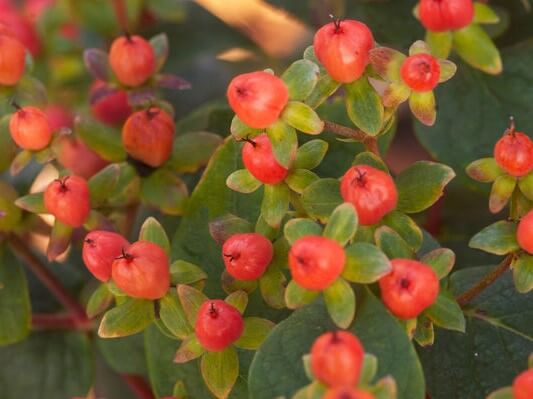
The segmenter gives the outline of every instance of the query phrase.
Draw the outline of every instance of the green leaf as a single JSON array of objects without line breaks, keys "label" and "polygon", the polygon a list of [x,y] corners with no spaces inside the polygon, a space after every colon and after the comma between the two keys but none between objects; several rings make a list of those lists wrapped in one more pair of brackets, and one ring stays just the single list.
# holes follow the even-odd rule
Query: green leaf
[{"label": "green leaf", "polygon": [[447,329],[465,333],[465,319],[461,309],[452,295],[444,290],[442,288],[435,302],[428,308],[424,312],[429,319],[437,326]]},{"label": "green leaf", "polygon": [[221,285],[223,290],[228,294],[238,291],[243,291],[247,293],[251,293],[256,290],[258,284],[258,280],[240,280],[236,279],[227,272],[227,270],[223,270],[221,277]]},{"label": "green leaf", "polygon": [[181,284],[191,284],[196,283],[200,281],[206,280],[208,276],[200,267],[189,262],[181,260],[177,260],[171,264],[170,268],[171,280],[172,285]]},{"label": "green leaf", "polygon": [[285,180],[285,182],[289,187],[293,191],[300,194],[312,183],[320,179],[318,176],[312,172],[306,169],[293,169],[288,175]]},{"label": "green leaf", "polygon": [[516,229],[517,227],[515,223],[506,221],[499,221],[490,225],[478,233],[470,240],[469,245],[472,248],[479,249],[486,252],[498,255],[503,255],[518,250],[519,246],[516,240]]},{"label": "green leaf", "polygon": [[349,281],[364,284],[369,284],[377,281],[392,270],[390,262],[386,255],[376,246],[368,243],[357,242],[345,248],[346,262],[342,276]]},{"label": "green leaf", "polygon": [[[533,340],[533,327],[527,314],[531,312],[532,294],[517,294],[510,273],[506,273],[487,288],[470,303],[471,309],[466,311],[467,321],[465,334],[437,329],[434,345],[419,352],[425,370],[428,394],[434,399],[460,399],[483,398],[494,390],[511,384],[518,371],[525,368],[530,354]],[[451,274],[450,280],[450,290],[455,295],[465,292],[479,281],[490,271],[492,267],[470,267]]]},{"label": "green leaf", "polygon": [[393,82],[386,87],[383,93],[382,98],[383,105],[386,107],[395,109],[401,104],[406,101],[407,101],[412,92],[410,88],[405,84],[401,82],[397,83]]},{"label": "green leaf", "polygon": [[[504,387],[506,388],[501,388],[495,391],[488,396],[487,399],[514,399],[514,397],[513,392],[511,387]],[[480,3],[475,3],[478,4]]]},{"label": "green leaf", "polygon": [[170,253],[170,242],[166,233],[164,229],[158,221],[153,217],[148,217],[144,222],[140,230],[139,236],[139,240],[149,241],[157,245],[163,249],[168,256]]},{"label": "green leaf", "polygon": [[209,231],[212,238],[220,245],[221,245],[229,238],[235,234],[246,233],[254,232],[253,226],[246,220],[234,215],[230,214],[225,215],[217,218],[209,222]]},{"label": "green leaf", "polygon": [[492,24],[499,23],[500,19],[497,13],[489,6],[485,4],[478,2],[474,2],[474,16],[473,23],[480,24]]},{"label": "green leaf", "polygon": [[455,176],[454,171],[449,167],[445,165],[427,161],[418,161],[399,174],[396,179],[396,184],[398,191],[398,203],[397,210],[406,213],[415,213],[420,212],[428,208],[436,202],[442,195],[445,187]]},{"label": "green leaf", "polygon": [[418,250],[422,244],[423,236],[422,231],[418,225],[408,216],[401,212],[393,211],[386,215],[382,220],[384,224],[390,227],[398,233],[408,244],[414,251]]},{"label": "green leaf", "polygon": [[57,220],[55,220],[51,233],[50,238],[47,249],[47,257],[49,261],[53,261],[67,250],[70,244],[71,239],[73,231],[73,228],[60,222]]},{"label": "green leaf", "polygon": [[175,215],[181,215],[184,211],[186,207],[188,196],[188,190],[186,185],[177,174],[165,169],[159,169],[146,178],[141,181],[141,199],[146,203],[159,209],[166,214]]},{"label": "green leaf", "polygon": [[390,376],[386,376],[381,379],[376,383],[374,387],[371,388],[371,392],[375,399],[382,399],[395,398],[397,394],[397,389],[395,380]]},{"label": "green leaf", "polygon": [[261,206],[261,214],[268,225],[275,228],[279,226],[289,207],[289,189],[285,184],[281,183],[276,185],[265,185],[263,200]]},{"label": "green leaf", "polygon": [[397,232],[386,226],[382,226],[375,230],[375,240],[378,247],[386,254],[388,258],[392,259],[399,258],[414,258],[414,252],[405,241]]},{"label": "green leaf", "polygon": [[372,382],[378,370],[378,361],[377,357],[369,353],[365,353],[361,370],[361,374],[358,385],[370,385]]},{"label": "green leaf", "polygon": [[84,228],[89,231],[96,230],[105,230],[110,229],[111,223],[102,213],[97,211],[93,209],[89,213],[87,218],[83,225]]},{"label": "green leaf", "polygon": [[287,286],[285,292],[285,303],[289,309],[296,309],[304,306],[312,302],[320,293],[319,291],[314,291],[308,290],[304,288],[299,285],[292,279]]},{"label": "green leaf", "polygon": [[288,124],[294,128],[302,132],[314,135],[319,134],[324,130],[324,123],[312,108],[308,105],[304,103],[296,101],[289,101],[281,114],[281,118]]},{"label": "green leaf", "polygon": [[138,334],[112,339],[95,337],[95,343],[99,351],[103,356],[106,362],[115,372],[120,373],[144,375],[147,371],[146,364],[143,332]]},{"label": "green leaf", "polygon": [[496,75],[502,73],[502,61],[498,50],[486,32],[478,24],[471,24],[466,27],[453,32],[453,41],[455,50],[463,60],[472,66],[486,73]]},{"label": "green leaf", "polygon": [[353,165],[367,165],[383,171],[387,173],[390,173],[388,168],[382,159],[376,155],[368,151],[364,151],[357,154],[353,162]]},{"label": "green leaf", "polygon": [[489,208],[492,213],[498,213],[506,206],[510,199],[512,195],[517,183],[516,178],[508,175],[504,175],[497,177],[493,184],[489,199]]},{"label": "green leaf", "polygon": [[342,247],[351,241],[355,235],[358,224],[358,217],[354,206],[350,203],[344,203],[335,208],[335,209],[330,216],[327,224],[324,230],[323,235],[338,242]]},{"label": "green leaf", "polygon": [[455,64],[451,61],[443,59],[438,60],[440,70],[439,83],[447,82],[449,80],[453,77],[454,77],[457,71],[457,65]]},{"label": "green leaf", "polygon": [[287,68],[281,77],[287,86],[289,93],[289,97],[291,100],[304,101],[314,89],[318,81],[320,71],[318,65],[311,61],[303,59],[295,62]]},{"label": "green leaf", "polygon": [[512,262],[512,266],[514,283],[518,292],[525,294],[533,289],[533,256],[526,254],[522,254]]},{"label": "green leaf", "polygon": [[168,37],[165,33],[161,33],[157,35],[150,38],[149,43],[151,47],[152,47],[154,51],[156,67],[155,70],[156,72],[160,70],[164,65],[168,57],[169,49]]},{"label": "green leaf", "polygon": [[259,282],[259,287],[264,301],[270,306],[277,309],[281,309],[285,307],[285,293],[286,277],[280,270],[273,270],[272,266],[270,266],[260,279]]},{"label": "green leaf", "polygon": [[187,397],[187,390],[186,390],[184,382],[182,380],[178,380],[174,386],[173,391],[173,397],[176,399],[183,399]]},{"label": "green leaf", "polygon": [[152,301],[141,299],[128,298],[124,303],[106,312],[100,324],[98,331],[98,335],[103,338],[114,338],[127,336],[135,334],[144,330],[155,318],[153,305]]},{"label": "green leaf", "polygon": [[184,338],[180,346],[175,355],[174,360],[175,363],[185,363],[197,358],[204,354],[205,350],[197,339],[196,335],[193,334],[185,338]]},{"label": "green leaf", "polygon": [[425,347],[430,346],[434,344],[435,337],[434,326],[432,321],[423,314],[418,317],[418,321],[415,330],[413,334],[413,338],[420,346]]},{"label": "green leaf", "polygon": [[315,380],[310,384],[302,388],[295,393],[292,399],[319,399],[323,398],[326,393],[326,387],[318,381]]},{"label": "green leaf", "polygon": [[503,171],[499,167],[494,158],[490,157],[491,158],[483,158],[475,161],[471,163],[467,166],[466,171],[469,177],[480,182],[486,182],[484,183],[492,182],[502,175]]},{"label": "green leaf", "polygon": [[272,146],[274,156],[279,163],[286,168],[289,168],[291,163],[295,156],[298,144],[296,132],[293,127],[290,126],[281,120],[280,119],[266,129],[267,134]]},{"label": "green leaf", "polygon": [[20,265],[11,253],[2,247],[0,249],[0,346],[13,344],[26,338],[30,332],[31,318],[31,306],[26,277]]},{"label": "green leaf", "polygon": [[240,338],[235,342],[235,346],[242,349],[255,350],[259,348],[275,325],[276,324],[266,319],[255,317],[249,317],[244,319],[244,329]]},{"label": "green leaf", "polygon": [[9,127],[10,115],[6,115],[0,119],[0,147],[2,150],[0,153],[0,172],[5,171],[9,167],[16,155],[19,149],[12,139],[10,134]]},{"label": "green leaf", "polygon": [[199,131],[201,132],[194,132],[177,135],[174,141],[172,155],[164,166],[176,172],[187,173],[192,173],[196,171],[207,164],[214,151],[222,144],[222,138],[218,135],[213,133]]},{"label": "green leaf", "polygon": [[246,292],[241,290],[240,290],[232,292],[232,293],[226,297],[225,302],[229,304],[235,308],[242,314],[245,312],[248,302],[248,296]]},{"label": "green leaf", "polygon": [[22,170],[27,167],[33,158],[33,153],[28,150],[22,150],[14,157],[10,165],[10,174],[13,176],[17,176]]},{"label": "green leaf", "polygon": [[172,334],[181,339],[185,339],[194,331],[188,321],[183,308],[175,293],[173,292],[167,294],[159,300],[159,315],[162,322]]},{"label": "green leaf", "polygon": [[313,108],[316,108],[324,102],[328,98],[337,91],[341,84],[332,79],[327,73],[322,73],[314,89],[310,94],[304,102]]},{"label": "green leaf", "polygon": [[446,277],[452,269],[455,263],[455,253],[451,250],[447,248],[438,248],[426,254],[421,258],[421,262],[431,267],[436,273],[439,279]]},{"label": "green leaf", "polygon": [[93,318],[97,316],[106,310],[112,303],[114,298],[113,293],[109,289],[107,283],[101,283],[98,287],[91,295],[87,304],[86,309],[87,315],[89,318]]},{"label": "green leaf", "polygon": [[234,348],[230,347],[225,350],[220,352],[207,352],[202,356],[200,368],[203,378],[210,391],[218,398],[227,398],[237,379],[239,372],[239,360],[236,352]]},{"label": "green leaf", "polygon": [[232,120],[231,124],[230,129],[232,135],[236,140],[240,140],[246,138],[252,138],[260,134],[261,134],[262,130],[252,128],[248,126],[243,122],[235,115]]},{"label": "green leaf", "polygon": [[91,202],[91,207],[94,208],[98,207],[104,203],[109,196],[109,192],[113,192],[119,179],[120,173],[120,168],[118,164],[111,164],[106,167],[90,178],[88,182]]},{"label": "green leaf", "polygon": [[296,169],[313,169],[319,165],[322,161],[326,154],[329,146],[327,142],[323,140],[318,139],[314,139],[307,142],[302,145],[298,148],[296,158],[293,167]]},{"label": "green leaf", "polygon": [[114,129],[101,123],[92,120],[84,119],[77,122],[74,129],[86,145],[106,160],[114,162],[120,162],[126,160],[126,153],[123,146],[120,134]]},{"label": "green leaf", "polygon": [[251,173],[246,169],[240,169],[230,174],[227,178],[226,183],[229,188],[235,191],[246,194],[251,193],[257,190],[262,184],[261,182],[251,175]]},{"label": "green leaf", "polygon": [[67,332],[53,331],[35,332],[25,341],[12,345],[0,348],[0,360],[5,366],[0,374],[0,385],[2,389],[2,399],[39,398],[69,398],[86,396],[93,382],[94,362],[90,339],[87,334],[71,331]]},{"label": "green leaf", "polygon": [[452,47],[452,39],[453,39],[451,31],[441,32],[434,32],[427,30],[425,36],[425,40],[431,50],[432,55],[438,58],[443,59],[447,59],[451,51]]},{"label": "green leaf", "polygon": [[179,284],[177,287],[178,296],[184,311],[190,324],[190,325],[194,326],[196,320],[197,314],[201,305],[209,299],[200,291],[194,288],[187,285]]},{"label": "green leaf", "polygon": [[284,227],[284,235],[288,242],[293,246],[294,242],[300,238],[311,235],[322,235],[322,227],[318,224],[310,219],[298,218],[289,220]]},{"label": "green leaf", "polygon": [[370,84],[365,76],[351,83],[345,85],[346,91],[346,107],[348,115],[354,124],[363,131],[368,134],[374,136],[381,132],[384,119],[384,109],[379,95],[376,91]]},{"label": "green leaf", "polygon": [[523,177],[518,181],[518,185],[520,190],[524,196],[530,200],[533,200],[533,173],[529,173],[529,174]]},{"label": "green leaf", "polygon": [[409,106],[414,116],[423,124],[428,126],[432,126],[435,122],[436,118],[436,102],[434,94],[431,90],[426,92],[412,92],[409,98]]},{"label": "green leaf", "polygon": [[353,320],[355,315],[356,301],[355,295],[352,288],[348,282],[342,278],[338,278],[336,281],[323,291],[325,303],[329,314],[335,324],[339,327],[345,329],[349,327]]},{"label": "green leaf", "polygon": [[[270,399],[274,397],[291,397],[296,391],[309,382],[301,363],[302,356],[308,353],[313,342],[319,335],[336,328],[328,316],[326,308],[322,301],[316,301],[312,304],[297,311],[276,326],[256,354],[250,369],[248,382],[251,396],[255,399]],[[398,385],[398,399],[423,399],[425,395],[424,378],[415,350],[399,323],[387,311],[380,302],[370,291],[363,289],[358,294],[358,307],[355,319],[349,330],[361,340],[366,352],[371,353],[379,359],[378,378],[392,374]]]},{"label": "green leaf", "polygon": [[340,194],[340,184],[337,179],[328,178],[324,179],[321,179],[309,185],[304,191],[302,195],[302,203],[305,210],[309,216],[323,223],[326,223],[334,209],[340,204],[344,202]]},{"label": "green leaf", "polygon": [[44,205],[44,195],[42,191],[37,193],[29,194],[25,196],[19,198],[15,201],[15,205],[29,212],[41,214],[45,213],[49,213]]},{"label": "green leaf", "polygon": [[128,163],[125,162],[120,164],[120,176],[114,191],[110,193],[106,204],[113,207],[121,207],[138,203],[141,181],[134,168]]}]

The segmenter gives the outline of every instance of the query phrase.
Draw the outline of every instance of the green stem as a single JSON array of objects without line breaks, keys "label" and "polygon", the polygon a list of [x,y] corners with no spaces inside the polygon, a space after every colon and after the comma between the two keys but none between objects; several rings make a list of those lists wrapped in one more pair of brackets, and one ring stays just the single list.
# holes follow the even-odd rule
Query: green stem
[{"label": "green stem", "polygon": [[377,138],[369,135],[359,129],[355,129],[348,127],[332,122],[328,121],[324,121],[324,131],[329,131],[337,135],[356,140],[360,142],[364,145],[367,150],[373,153],[379,157],[381,157],[379,149],[378,144]]},{"label": "green stem", "polygon": [[514,254],[508,254],[504,259],[497,267],[492,270],[487,274],[477,283],[472,287],[462,294],[456,298],[458,303],[461,307],[465,307],[469,303],[477,296],[496,281],[496,280],[508,270],[514,258]]}]

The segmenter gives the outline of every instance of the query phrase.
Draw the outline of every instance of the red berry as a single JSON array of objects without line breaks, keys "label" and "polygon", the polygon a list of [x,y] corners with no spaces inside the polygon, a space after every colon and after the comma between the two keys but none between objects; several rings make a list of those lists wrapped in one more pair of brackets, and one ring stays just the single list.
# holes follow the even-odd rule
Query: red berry
[{"label": "red berry", "polygon": [[111,125],[119,125],[123,123],[133,111],[128,102],[127,91],[112,88],[104,82],[96,80],[91,86],[90,91],[91,110],[94,117],[101,122]]},{"label": "red berry", "polygon": [[53,132],[57,131],[62,128],[72,128],[74,122],[74,118],[70,110],[60,105],[49,105],[45,110],[45,114],[47,118],[51,131]]},{"label": "red berry", "polygon": [[109,164],[108,162],[103,159],[95,152],[85,145],[85,143],[78,138],[67,136],[60,136],[54,146],[57,145],[57,159],[60,164],[71,171],[75,175],[88,179]]},{"label": "red berry", "polygon": [[374,399],[373,395],[365,391],[363,391],[349,387],[339,387],[337,388],[329,389],[326,393],[323,399]]},{"label": "red berry", "polygon": [[144,83],[155,71],[155,56],[153,48],[148,41],[139,36],[124,36],[114,40],[111,46],[109,54],[109,61],[111,68],[120,82],[127,86],[138,86]]},{"label": "red berry", "polygon": [[530,370],[525,371],[520,374],[515,378],[512,386],[512,390],[514,399],[529,399],[533,398],[533,369],[528,369]]},{"label": "red berry", "polygon": [[0,24],[15,38],[26,48],[27,48],[34,57],[41,51],[41,43],[39,37],[35,28],[31,21],[17,11],[1,10],[0,15]]},{"label": "red berry", "polygon": [[267,135],[264,133],[246,142],[242,149],[242,160],[247,170],[258,180],[266,184],[276,184],[282,182],[288,174],[288,169],[279,164],[274,155],[271,143]]},{"label": "red berry", "polygon": [[357,211],[360,225],[371,225],[378,222],[388,213],[396,208],[398,196],[396,187],[394,182],[390,175],[378,169],[365,165],[357,165],[349,169],[341,179],[340,191],[344,201],[353,204]]},{"label": "red berry", "polygon": [[439,293],[439,280],[432,268],[418,261],[407,259],[395,259],[391,261],[392,269],[391,273],[381,278],[379,282],[383,302],[392,313],[399,318],[404,319],[409,319],[417,317],[421,312],[434,303]]},{"label": "red berry", "polygon": [[85,223],[90,211],[90,204],[89,189],[86,180],[77,176],[66,176],[61,179],[57,179],[49,184],[44,193],[44,202],[45,208],[61,222],[72,227],[80,227]]},{"label": "red berry", "polygon": [[171,155],[174,136],[174,131],[175,127],[173,119],[162,109],[151,107],[151,108],[133,113],[127,120],[122,131],[122,140],[126,150],[133,158],[153,167],[157,167],[163,164]]},{"label": "red berry", "polygon": [[364,350],[358,338],[349,332],[342,331],[324,333],[316,339],[311,349],[311,367],[314,377],[328,386],[332,387],[347,386],[353,386],[357,384],[359,380],[364,354]]},{"label": "red berry", "polygon": [[40,150],[48,146],[52,137],[52,132],[46,114],[38,108],[28,106],[17,110],[11,117],[9,125],[11,136],[17,145],[22,148],[28,150]]},{"label": "red berry", "polygon": [[25,49],[22,43],[18,40],[6,34],[0,34],[0,58],[3,62],[0,62],[0,85],[10,86],[16,84],[20,79],[24,73],[25,61]]},{"label": "red berry", "polygon": [[499,166],[512,176],[519,177],[526,175],[533,169],[533,142],[527,135],[521,132],[516,132],[511,128],[503,137],[499,139],[494,148],[494,157]]},{"label": "red berry", "polygon": [[519,246],[528,253],[533,254],[533,209],[521,218],[518,226],[516,235]]},{"label": "red berry", "polygon": [[311,290],[323,290],[333,283],[340,275],[344,269],[345,259],[345,254],[343,248],[335,241],[325,237],[317,236],[305,236],[295,241],[289,253],[289,264],[292,276],[296,283],[305,288]]},{"label": "red berry", "polygon": [[147,241],[137,241],[126,249],[125,253],[114,261],[112,265],[112,279],[119,288],[127,294],[132,297],[148,299],[157,299],[163,297],[169,289],[170,281],[169,264],[169,260],[166,254],[162,248],[155,244]]},{"label": "red berry", "polygon": [[271,242],[261,234],[253,233],[247,233],[243,234],[235,234],[225,241],[223,245],[222,251],[224,263],[227,271],[230,275],[239,280],[254,280],[262,276],[273,257],[273,248]]},{"label": "red berry", "polygon": [[419,14],[422,25],[428,30],[436,32],[440,32],[460,29],[468,25],[472,22],[474,15],[474,8],[472,0],[421,0],[419,6]]},{"label": "red berry", "polygon": [[104,282],[110,280],[112,265],[116,258],[120,256],[130,245],[128,241],[121,235],[113,232],[103,231],[92,231],[85,237],[82,254],[83,260],[89,271],[99,280]]},{"label": "red berry", "polygon": [[433,90],[438,84],[440,76],[440,66],[436,58],[428,54],[420,53],[408,57],[403,63],[401,67],[401,76],[404,82],[413,90],[419,92],[424,92]]},{"label": "red berry", "polygon": [[374,40],[371,32],[365,24],[355,20],[343,20],[329,23],[318,30],[314,37],[314,50],[317,58],[324,66],[330,76],[335,80],[342,83],[348,83],[358,79],[363,73],[369,60],[369,52],[374,46]]},{"label": "red berry", "polygon": [[239,75],[234,78],[230,83],[227,90],[227,96],[230,106],[240,119],[248,126],[259,129],[268,127],[273,124],[277,120],[288,101],[288,90],[284,82],[279,78],[267,72],[259,71]]},{"label": "red berry", "polygon": [[212,352],[222,351],[234,342],[240,338],[244,328],[244,323],[241,315],[236,308],[222,300],[208,300],[201,305],[196,318],[195,327],[195,333],[198,340],[205,349]]}]

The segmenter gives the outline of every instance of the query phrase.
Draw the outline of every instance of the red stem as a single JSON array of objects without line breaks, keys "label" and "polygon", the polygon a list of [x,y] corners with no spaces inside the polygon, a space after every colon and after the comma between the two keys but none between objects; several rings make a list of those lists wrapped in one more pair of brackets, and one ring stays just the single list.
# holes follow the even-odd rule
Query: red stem
[{"label": "red stem", "polygon": [[150,387],[143,377],[137,375],[129,374],[121,374],[121,378],[124,380],[139,399],[156,399]]},{"label": "red stem", "polygon": [[128,32],[128,19],[124,0],[113,0],[113,4],[115,13],[118,23],[120,27],[123,32]]},{"label": "red stem", "polygon": [[[70,330],[80,330],[80,327],[72,316],[67,314],[32,314],[32,325],[33,329],[42,329],[47,330],[51,329]],[[91,325],[87,324],[83,326],[85,330],[89,330]]]},{"label": "red stem", "polygon": [[426,230],[433,236],[436,237],[440,234],[442,226],[442,211],[444,202],[442,197],[428,210],[425,226]]},{"label": "red stem", "polygon": [[91,323],[83,307],[78,302],[63,286],[56,278],[32,252],[20,238],[12,236],[9,241],[12,249],[28,266],[36,276],[49,290],[66,309],[71,313],[71,317],[76,327],[83,330],[90,328]]}]

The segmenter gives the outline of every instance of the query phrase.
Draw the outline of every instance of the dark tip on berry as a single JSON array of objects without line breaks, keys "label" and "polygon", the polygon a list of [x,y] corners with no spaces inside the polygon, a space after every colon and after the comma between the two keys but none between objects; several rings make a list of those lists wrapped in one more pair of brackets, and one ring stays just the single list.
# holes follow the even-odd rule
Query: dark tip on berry
[{"label": "dark tip on berry", "polygon": [[332,331],[331,342],[333,344],[339,343],[341,341],[339,336],[336,330],[334,331]]},{"label": "dark tip on berry", "polygon": [[509,125],[504,134],[514,135],[516,131],[516,128],[514,116],[510,116],[509,119]]},{"label": "dark tip on berry", "polygon": [[60,190],[61,192],[65,192],[68,191],[68,188],[66,184],[70,176],[64,176],[66,177],[54,179],[54,181],[59,183],[60,185]]},{"label": "dark tip on berry", "polygon": [[332,14],[329,14],[329,16],[332,20],[335,28],[335,33],[339,33],[342,31],[341,26],[342,19],[336,17]]},{"label": "dark tip on berry", "polygon": [[21,111],[22,109],[22,108],[14,99],[10,101],[10,105],[18,111]]},{"label": "dark tip on berry", "polygon": [[341,392],[341,394],[340,394],[338,399],[351,399],[351,396],[349,392]]},{"label": "dark tip on berry", "polygon": [[401,280],[400,278],[400,284],[401,288],[406,289],[408,289],[410,285],[410,281],[406,278],[402,278]]},{"label": "dark tip on berry", "polygon": [[257,145],[257,143],[253,140],[248,137],[250,136],[246,136],[246,137],[239,139],[235,140],[242,143],[243,141],[249,143],[255,148]]},{"label": "dark tip on berry", "polygon": [[128,31],[124,31],[124,35],[128,43],[133,43],[132,37],[131,35]]},{"label": "dark tip on berry", "polygon": [[86,238],[84,241],[86,243],[92,246],[95,242],[93,239]]},{"label": "dark tip on berry", "polygon": [[209,311],[209,315],[213,318],[219,317],[218,316],[218,312],[215,307],[213,302],[210,303]]},{"label": "dark tip on berry", "polygon": [[150,120],[156,117],[160,112],[160,110],[152,105],[151,105],[145,111],[148,118]]},{"label": "dark tip on berry", "polygon": [[240,256],[240,254],[223,254],[223,256],[229,258],[230,262],[233,262],[234,260],[238,260]]},{"label": "dark tip on berry", "polygon": [[361,171],[361,170],[356,168],[357,176],[353,179],[352,184],[353,185],[358,185],[362,187],[364,187],[366,184],[366,171]]},{"label": "dark tip on berry", "polygon": [[122,248],[121,251],[121,255],[115,258],[115,260],[124,259],[129,262],[133,260],[134,259],[133,255],[130,254],[126,252],[124,248]]}]

